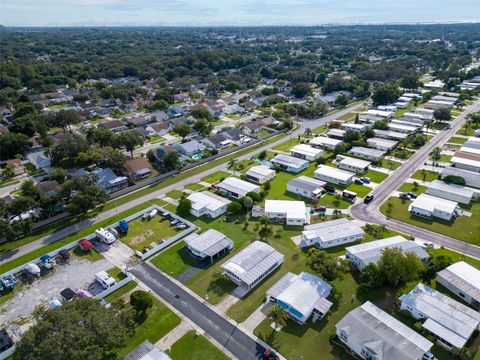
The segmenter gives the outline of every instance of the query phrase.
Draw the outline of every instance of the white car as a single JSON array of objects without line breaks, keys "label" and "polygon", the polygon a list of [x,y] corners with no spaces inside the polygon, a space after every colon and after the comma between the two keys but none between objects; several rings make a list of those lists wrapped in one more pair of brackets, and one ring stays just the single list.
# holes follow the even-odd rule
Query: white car
[{"label": "white car", "polygon": [[116,284],[116,280],[105,271],[101,271],[95,275],[95,279],[101,284],[104,289],[107,289],[112,286]]}]

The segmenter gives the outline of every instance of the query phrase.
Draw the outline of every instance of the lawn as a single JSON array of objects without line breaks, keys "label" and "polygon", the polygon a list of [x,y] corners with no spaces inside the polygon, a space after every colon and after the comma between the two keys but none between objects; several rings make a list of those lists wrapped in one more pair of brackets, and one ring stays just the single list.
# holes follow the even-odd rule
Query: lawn
[{"label": "lawn", "polygon": [[[472,217],[461,216],[451,221],[447,221],[436,218],[433,220],[410,215],[407,208],[411,201],[402,201],[400,198],[392,197],[384,203],[380,209],[382,213],[395,219],[435,232],[477,245],[480,245],[480,222],[476,219],[480,218],[480,203],[476,202],[466,208],[466,210],[472,213]],[[387,213],[388,205],[390,202],[393,206],[390,214]]]},{"label": "lawn", "polygon": [[212,174],[206,176],[201,179],[201,181],[209,183],[216,183],[228,177],[233,176],[232,174],[223,171],[219,171]]},{"label": "lawn", "polygon": [[[258,162],[253,160],[245,159],[235,164],[235,170],[241,173],[242,173],[246,172],[249,168],[255,165],[259,165],[259,163]],[[233,170],[230,166],[229,168],[232,170]]]},{"label": "lawn", "polygon": [[174,199],[180,199],[184,194],[184,192],[176,189],[171,191],[167,193],[166,192],[166,196],[171,198]]},{"label": "lawn", "polygon": [[[140,344],[146,340],[148,340],[154,344],[160,339],[168,333],[180,323],[181,319],[171,311],[167,307],[154,297],[153,300],[153,307],[147,311],[148,317],[142,322],[139,321],[135,334],[130,340],[126,346],[118,350],[116,353],[117,358],[122,358]],[[131,306],[127,304],[126,306]]]},{"label": "lawn", "polygon": [[9,180],[4,180],[0,181],[0,188],[8,186],[13,185],[19,182],[18,180],[12,179],[7,179]]},{"label": "lawn", "polygon": [[273,150],[277,150],[287,152],[293,147],[299,144],[300,144],[305,141],[299,141],[297,137],[293,137],[293,138],[274,147]]},{"label": "lawn", "polygon": [[193,257],[189,254],[187,249],[183,241],[179,241],[179,242],[169,247],[165,250],[161,252],[151,260],[151,263],[157,267],[171,276],[176,277],[184,272],[197,263],[199,261]]},{"label": "lawn", "polygon": [[392,151],[391,156],[396,157],[394,158],[402,159],[402,160],[410,158],[414,153],[414,151],[412,151],[405,149],[394,149],[396,150]]},{"label": "lawn", "polygon": [[438,179],[440,174],[439,173],[428,170],[420,169],[422,170],[418,170],[410,177],[413,179],[425,181],[430,182]]},{"label": "lawn", "polygon": [[186,184],[185,188],[194,191],[199,191],[206,188],[205,187],[205,186],[196,183]]},{"label": "lawn", "polygon": [[403,109],[398,109],[395,113],[394,118],[396,119],[400,119],[406,112],[410,112],[414,106],[413,100],[408,106],[407,108]]},{"label": "lawn", "polygon": [[119,268],[115,267],[112,268],[108,270],[107,269],[107,273],[114,278],[117,282],[122,280],[127,277],[126,276]]},{"label": "lawn", "polygon": [[372,182],[379,183],[380,183],[386,179],[389,175],[385,173],[373,170],[369,170],[368,172],[362,175],[362,177],[368,177],[370,178]]},{"label": "lawn", "polygon": [[466,138],[456,137],[452,137],[446,142],[448,143],[461,144],[465,143],[468,139]]},{"label": "lawn", "polygon": [[382,158],[381,167],[392,170],[395,170],[403,164],[399,162],[389,159]]},{"label": "lawn", "polygon": [[301,200],[307,203],[312,203],[312,199],[305,198],[295,194],[287,191],[287,183],[291,180],[301,175],[307,175],[306,172],[311,168],[315,171],[315,166],[311,163],[309,167],[301,174],[293,174],[281,171],[277,173],[275,177],[271,182],[271,187],[269,192],[268,199],[275,200]]},{"label": "lawn", "polygon": [[186,359],[199,360],[225,360],[230,359],[226,355],[211,343],[204,337],[200,335],[197,335],[195,331],[189,331],[172,345],[168,353],[173,360],[182,360]]},{"label": "lawn", "polygon": [[352,112],[343,115],[339,117],[337,117],[337,120],[348,121],[354,120],[357,114],[356,112]]},{"label": "lawn", "polygon": [[322,205],[327,207],[328,208],[345,209],[351,206],[353,204],[352,203],[343,199],[337,199],[335,195],[331,194],[324,194],[319,200],[318,205]]},{"label": "lawn", "polygon": [[120,298],[127,293],[132,290],[137,286],[137,283],[133,280],[132,280],[122,287],[105,297],[105,300],[111,303]]},{"label": "lawn", "polygon": [[141,217],[129,222],[129,229],[128,234],[122,235],[120,236],[120,240],[134,250],[141,251],[146,247],[152,247],[160,244],[162,240],[167,240],[179,232],[174,226],[171,226],[170,221],[160,216],[156,216],[151,220],[143,221]]},{"label": "lawn", "polygon": [[405,183],[397,190],[400,192],[411,192],[418,195],[422,193],[426,192],[427,188],[426,186],[420,185],[415,186],[413,183]]},{"label": "lawn", "polygon": [[346,189],[346,190],[354,192],[358,195],[357,196],[362,198],[369,193],[372,189],[372,188],[362,185],[351,183]]}]

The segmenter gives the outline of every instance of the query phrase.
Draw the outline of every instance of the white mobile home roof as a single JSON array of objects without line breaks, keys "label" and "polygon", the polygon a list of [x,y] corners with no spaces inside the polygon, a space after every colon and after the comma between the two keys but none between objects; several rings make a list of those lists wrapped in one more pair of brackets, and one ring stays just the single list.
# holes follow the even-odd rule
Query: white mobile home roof
[{"label": "white mobile home roof", "polygon": [[374,132],[375,132],[375,136],[383,138],[390,138],[398,140],[402,140],[405,139],[408,135],[404,133],[392,131],[390,130],[383,130],[375,129]]},{"label": "white mobile home roof", "polygon": [[480,161],[466,158],[465,157],[453,156],[450,161],[453,164],[460,164],[466,166],[468,166],[480,169]]},{"label": "white mobile home roof", "polygon": [[[477,192],[476,190],[464,186],[453,184],[448,184],[442,181],[438,180],[434,180],[427,185],[427,192],[430,196],[430,192],[434,191],[436,193],[431,195],[437,196],[443,198],[443,196],[435,190],[449,194],[447,195],[469,198],[468,204],[472,198]],[[447,200],[450,198],[446,198]]]},{"label": "white mobile home roof", "polygon": [[284,256],[269,245],[260,241],[255,241],[220,266],[234,274],[246,284],[251,284],[270,269],[274,265],[283,260]]},{"label": "white mobile home roof", "polygon": [[270,160],[272,163],[276,163],[290,167],[293,167],[304,166],[305,163],[308,163],[308,161],[298,158],[282,154],[279,154]]},{"label": "white mobile home roof", "polygon": [[212,257],[217,254],[224,249],[233,247],[233,241],[229,238],[220,232],[214,229],[210,229],[201,234],[194,233],[187,236],[184,240],[188,247],[194,249],[198,252]]},{"label": "white mobile home roof", "polygon": [[360,115],[371,115],[380,117],[385,118],[389,118],[393,116],[395,112],[387,111],[380,110],[370,109],[370,110],[360,113]]},{"label": "white mobile home roof", "polygon": [[457,207],[459,203],[434,196],[425,194],[421,194],[412,202],[410,206],[413,206],[422,209],[426,210],[433,213],[435,210],[442,211],[449,213],[453,213]]},{"label": "white mobile home roof", "polygon": [[336,325],[337,329],[344,330],[347,334],[356,344],[379,348],[378,350],[382,355],[382,359],[392,359],[418,360],[422,358],[423,354],[429,351],[434,344],[422,336],[372,303],[368,301],[361,306],[351,311],[340,320]]},{"label": "white mobile home roof", "polygon": [[464,178],[466,182],[466,184],[473,187],[480,188],[480,182],[479,173],[472,171],[457,168],[453,167],[449,167],[442,169],[441,175],[442,179],[449,175],[459,176]]},{"label": "white mobile home roof", "polygon": [[271,174],[275,174],[275,171],[271,169],[266,166],[262,165],[257,165],[259,166],[254,166],[249,169],[246,173],[246,175],[251,175],[258,178],[267,177],[271,175]]},{"label": "white mobile home roof", "polygon": [[303,154],[307,156],[317,157],[319,154],[323,154],[323,152],[321,149],[315,148],[309,145],[305,144],[299,144],[290,149],[290,152],[295,153]]},{"label": "white mobile home roof", "polygon": [[397,141],[385,139],[374,137],[375,138],[371,138],[367,139],[367,144],[368,142],[369,146],[377,146],[390,149],[395,147],[396,146],[398,142]]},{"label": "white mobile home roof", "polygon": [[480,323],[480,313],[423,284],[420,283],[412,290],[407,294],[402,295],[400,299],[403,303],[415,309],[427,317],[428,319],[424,325],[427,329],[458,348],[463,347],[469,338]]},{"label": "white mobile home roof", "polygon": [[305,202],[301,201],[279,200],[272,200],[266,199],[264,208],[266,213],[282,213],[286,214],[287,218],[292,219],[307,219],[307,210],[305,204]]},{"label": "white mobile home roof", "polygon": [[231,201],[225,198],[212,193],[208,191],[202,192],[196,192],[189,195],[188,198],[192,203],[192,208],[198,210],[205,208],[213,212],[222,207],[226,205],[231,203]]},{"label": "white mobile home roof", "polygon": [[339,129],[334,129],[336,128],[329,130],[327,133],[328,136],[332,136],[339,137],[343,138],[346,132],[345,130]]},{"label": "white mobile home roof", "polygon": [[288,182],[289,185],[295,186],[309,191],[313,191],[318,189],[321,188],[326,185],[326,182],[302,175],[302,176],[293,179]]},{"label": "white mobile home roof", "polygon": [[461,291],[477,301],[480,302],[480,270],[477,269],[463,261],[461,261],[451,265],[445,269],[437,273],[437,277],[441,277],[446,281],[454,286]]},{"label": "white mobile home roof", "polygon": [[338,239],[352,236],[356,236],[365,234],[364,230],[354,222],[347,219],[336,219],[338,220],[333,220],[315,224],[305,226],[302,235],[308,239],[315,239],[321,242],[326,242]]},{"label": "white mobile home roof", "polygon": [[363,131],[368,128],[371,127],[369,124],[362,124],[348,123],[344,123],[341,125],[342,129],[349,130],[359,131]]},{"label": "white mobile home roof", "polygon": [[404,132],[414,132],[417,128],[418,127],[393,123],[389,123],[388,125],[389,129],[394,130],[392,131],[398,130]]},{"label": "white mobile home roof", "polygon": [[408,126],[416,128],[416,129],[421,127],[422,125],[408,120],[410,119],[403,119],[403,118],[399,120],[393,120],[388,124],[391,125],[397,125]]},{"label": "white mobile home roof", "polygon": [[310,140],[310,144],[313,145],[320,146],[335,147],[338,145],[342,144],[342,142],[341,140],[329,138],[324,136],[319,136],[321,137],[316,137]]},{"label": "white mobile home roof", "polygon": [[372,162],[368,161],[356,158],[355,158],[342,155],[341,156],[343,159],[337,162],[339,163],[336,164],[342,164],[353,167],[363,168],[367,168],[371,163]]},{"label": "white mobile home roof", "polygon": [[324,165],[319,165],[317,169],[315,170],[314,174],[321,174],[337,179],[341,181],[347,181],[352,178],[356,174],[354,173],[339,169]]},{"label": "white mobile home roof", "polygon": [[217,187],[233,192],[242,196],[246,195],[248,192],[257,191],[260,189],[259,186],[253,184],[234,177],[229,177],[220,182]]},{"label": "white mobile home roof", "polygon": [[480,154],[480,138],[472,137],[470,137],[462,146],[460,150],[460,151],[475,154]]},{"label": "white mobile home roof", "polygon": [[422,96],[422,95],[414,93],[404,93],[400,96],[409,98],[413,99],[414,97],[421,98]]},{"label": "white mobile home roof", "polygon": [[372,157],[379,158],[386,154],[386,152],[382,150],[373,149],[364,147],[352,147],[350,151],[349,152],[353,154],[355,154],[359,156]]},{"label": "white mobile home roof", "polygon": [[348,247],[346,247],[347,254],[349,253],[362,260],[365,265],[369,263],[376,263],[380,258],[384,248],[400,247],[406,252],[413,252],[422,259],[429,257],[425,250],[415,242],[407,240],[401,236],[395,236],[388,238],[382,239]]}]

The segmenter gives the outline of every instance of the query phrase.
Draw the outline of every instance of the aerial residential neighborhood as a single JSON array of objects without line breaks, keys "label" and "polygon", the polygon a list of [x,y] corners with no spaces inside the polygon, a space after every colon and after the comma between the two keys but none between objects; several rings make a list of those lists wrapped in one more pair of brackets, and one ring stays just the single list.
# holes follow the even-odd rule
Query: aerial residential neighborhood
[{"label": "aerial residential neighborhood", "polygon": [[[383,4],[364,4],[370,17],[346,22],[334,14],[347,11],[344,3],[333,6],[328,16],[312,3],[312,15],[333,17],[310,23],[304,2],[277,4],[198,4],[190,0],[181,3],[135,4],[128,1],[86,2],[78,5],[78,20],[71,18],[71,5],[56,3],[51,12],[62,14],[62,21],[51,21],[49,1],[21,5],[5,0],[7,17],[3,16],[0,36],[0,359],[96,360],[113,359],[142,360],[281,359],[480,360],[480,28],[478,15],[462,23],[425,16],[417,21]],[[27,7],[43,14],[44,22],[21,16]],[[395,13],[396,21],[382,17],[382,11]],[[130,13],[134,22],[114,22]],[[415,5],[425,10],[426,0]],[[292,24],[285,14],[300,21]]]}]

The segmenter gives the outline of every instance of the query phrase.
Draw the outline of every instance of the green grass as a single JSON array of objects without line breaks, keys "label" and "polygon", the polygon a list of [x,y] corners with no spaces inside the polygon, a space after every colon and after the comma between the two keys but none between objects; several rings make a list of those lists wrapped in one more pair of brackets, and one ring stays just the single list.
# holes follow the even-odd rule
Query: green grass
[{"label": "green grass", "polygon": [[428,170],[426,170],[420,169],[422,170],[418,170],[410,177],[413,179],[425,181],[430,182],[439,178],[439,173]]},{"label": "green grass", "polygon": [[416,190],[413,183],[404,183],[400,188],[399,186],[398,191],[401,192],[411,192],[418,195],[427,191],[427,187],[422,185],[417,185]]},{"label": "green grass", "polygon": [[8,186],[13,185],[19,182],[20,181],[16,180],[8,179],[9,180],[4,180],[0,181],[0,188],[2,188]]},{"label": "green grass", "polygon": [[339,117],[337,117],[337,120],[347,121],[351,121],[354,120],[357,114],[356,112],[352,112],[343,115]]},{"label": "green grass", "polygon": [[[411,215],[408,211],[408,206],[411,201],[402,201],[400,198],[392,197],[382,205],[380,209],[382,213],[394,219],[420,227],[435,232],[477,245],[480,245],[480,222],[477,221],[480,217],[480,203],[476,202],[471,205],[466,207],[466,210],[472,213],[472,217],[460,216],[452,221],[448,221],[435,218],[433,219],[426,219]],[[390,215],[387,211],[389,202],[393,205]]]},{"label": "green grass", "polygon": [[351,183],[346,189],[346,190],[354,192],[358,195],[357,196],[362,198],[368,194],[372,189],[372,188],[362,185]]},{"label": "green grass", "polygon": [[89,250],[91,251],[85,251],[83,250],[78,246],[74,248],[72,252],[74,257],[79,257],[83,259],[89,260],[90,262],[94,262],[102,259],[103,257],[101,254],[94,249]]},{"label": "green grass", "polygon": [[183,191],[174,189],[176,190],[169,191],[171,192],[166,193],[166,196],[171,198],[174,199],[180,199],[183,195],[184,194]]},{"label": "green grass", "polygon": [[458,144],[462,144],[466,142],[469,139],[465,138],[456,137],[452,137],[446,142],[451,143]]},{"label": "green grass", "polygon": [[[259,165],[259,163],[253,160],[246,159],[241,161],[240,161],[235,164],[235,169],[237,172],[244,173],[251,167],[255,165]],[[229,169],[233,170],[230,166]]]},{"label": "green grass", "polygon": [[306,170],[300,174],[293,174],[281,171],[277,173],[275,177],[271,182],[271,187],[267,198],[273,200],[300,200],[304,201],[308,203],[312,203],[312,199],[305,198],[290,192],[288,192],[286,188],[289,181],[301,175],[307,175],[306,173],[310,170],[314,171],[315,169],[314,164],[310,164]]},{"label": "green grass", "polygon": [[165,250],[160,253],[151,260],[151,263],[157,267],[171,276],[176,277],[184,272],[199,261],[189,254],[185,246],[184,242],[180,240],[179,242],[169,247]]},{"label": "green grass", "polygon": [[201,181],[209,183],[216,183],[220,181],[225,178],[227,178],[233,176],[233,175],[227,172],[221,171],[219,171],[212,174],[206,176],[201,179]]},{"label": "green grass", "polygon": [[67,105],[65,104],[56,104],[48,106],[48,109],[52,110],[61,109],[67,107]]},{"label": "green grass", "polygon": [[368,173],[363,174],[362,177],[368,177],[370,178],[372,182],[379,183],[380,183],[386,179],[389,175],[385,173],[373,170],[370,170],[366,172]]},{"label": "green grass", "polygon": [[414,153],[414,151],[411,151],[407,149],[394,149],[396,150],[392,151],[391,156],[400,159],[407,159],[411,157]]},{"label": "green grass", "polygon": [[[441,154],[439,160],[436,161],[441,162],[446,162],[446,163],[450,162],[450,161],[452,157],[453,156],[449,155]],[[429,158],[431,160],[433,160],[431,155]]]},{"label": "green grass", "polygon": [[400,162],[388,159],[382,159],[381,166],[381,167],[392,170],[395,170],[403,164]]},{"label": "green grass", "polygon": [[277,150],[287,152],[289,152],[290,149],[295,146],[302,143],[309,142],[307,141],[299,141],[297,137],[293,137],[293,138],[274,147],[273,150]]},{"label": "green grass", "polygon": [[400,119],[406,112],[410,112],[414,106],[413,100],[408,106],[407,108],[403,109],[398,109],[395,113],[394,118],[396,119]]},{"label": "green grass", "polygon": [[111,303],[120,298],[132,290],[137,286],[137,284],[133,279],[126,284],[122,287],[105,297],[105,300]]},{"label": "green grass", "polygon": [[197,335],[195,331],[189,331],[172,345],[168,353],[173,360],[182,360],[186,359],[199,360],[225,360],[230,359],[226,355],[204,337],[200,335]]},{"label": "green grass", "polygon": [[206,188],[204,186],[196,183],[186,184],[185,188],[194,191],[199,191]]},{"label": "green grass", "polygon": [[435,249],[431,251],[430,255],[435,257],[440,256],[445,256],[450,257],[452,258],[452,262],[464,261],[476,268],[480,270],[480,260],[466,256],[462,254],[446,249],[438,248],[440,249]]},{"label": "green grass", "polygon": [[120,236],[120,240],[134,250],[142,251],[146,247],[151,247],[157,244],[160,244],[162,240],[167,240],[179,232],[174,226],[171,226],[170,221],[160,216],[156,216],[151,220],[147,221],[143,221],[141,217],[129,222],[129,229],[128,234],[122,235]]},{"label": "green grass", "polygon": [[338,200],[336,199],[335,195],[329,194],[324,194],[320,199],[318,203],[318,205],[322,205],[327,207],[328,208],[346,209],[347,208],[352,205],[352,203],[348,201],[342,199]]},{"label": "green grass", "polygon": [[107,270],[107,273],[114,278],[117,282],[122,280],[126,278],[126,276],[119,268],[115,267],[111,268],[112,269]]},{"label": "green grass", "polygon": [[122,358],[140,344],[146,340],[148,340],[154,344],[160,339],[168,333],[180,323],[181,319],[171,311],[163,304],[154,297],[153,298],[153,307],[147,311],[148,317],[143,322],[139,323],[134,336],[130,338],[127,345],[121,349],[119,349],[116,353],[117,358]]}]

